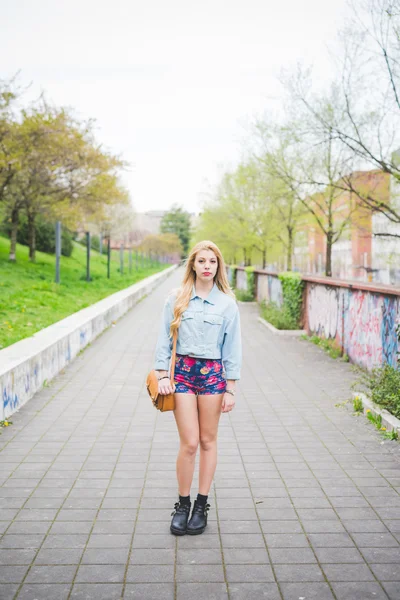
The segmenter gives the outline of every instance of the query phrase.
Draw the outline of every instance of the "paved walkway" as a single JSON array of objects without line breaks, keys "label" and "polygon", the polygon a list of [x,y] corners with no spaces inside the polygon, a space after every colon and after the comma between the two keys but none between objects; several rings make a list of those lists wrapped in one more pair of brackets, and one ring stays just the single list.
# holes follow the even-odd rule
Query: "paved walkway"
[{"label": "paved walkway", "polygon": [[[131,598],[143,600],[240,600],[328,600],[400,599],[400,476],[399,443],[385,442],[363,417],[354,417],[348,407],[334,407],[350,396],[351,366],[332,360],[308,342],[275,337],[257,321],[256,306],[241,305],[244,351],[244,368],[235,410],[221,417],[219,450],[220,456],[212,493],[208,528],[202,536],[176,538],[169,533],[170,516],[176,497],[175,464],[178,442],[173,414],[160,414],[152,407],[144,386],[145,373],[151,366],[163,300],[168,290],[178,284],[182,272],[177,272],[76,359],[71,366],[13,417],[14,424],[0,436],[0,534],[0,598],[24,600],[112,600]],[[197,469],[192,494],[197,493]]]}]

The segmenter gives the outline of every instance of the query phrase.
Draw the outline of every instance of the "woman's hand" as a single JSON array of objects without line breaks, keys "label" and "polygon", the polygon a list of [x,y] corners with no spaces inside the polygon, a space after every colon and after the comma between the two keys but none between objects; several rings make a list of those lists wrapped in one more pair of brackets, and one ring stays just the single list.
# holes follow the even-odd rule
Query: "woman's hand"
[{"label": "woman's hand", "polygon": [[172,385],[170,380],[168,376],[168,378],[164,378],[158,381],[158,393],[164,395],[174,393],[175,389],[175,385]]},{"label": "woman's hand", "polygon": [[221,409],[221,412],[231,412],[235,405],[235,399],[233,395],[225,392],[223,397]]}]

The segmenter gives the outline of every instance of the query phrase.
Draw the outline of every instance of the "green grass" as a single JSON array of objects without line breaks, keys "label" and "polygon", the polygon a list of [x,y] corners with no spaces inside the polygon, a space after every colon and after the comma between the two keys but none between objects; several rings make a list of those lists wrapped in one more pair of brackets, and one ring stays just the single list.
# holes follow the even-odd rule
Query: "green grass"
[{"label": "green grass", "polygon": [[[326,352],[334,359],[341,357],[342,353],[341,349],[337,345],[336,341],[332,339],[327,339],[319,337],[316,335],[309,336],[303,335],[300,337],[305,340],[308,340],[320,347]],[[348,356],[344,355],[343,361],[348,362]]]},{"label": "green grass", "polygon": [[96,302],[109,295],[169,266],[162,264],[152,266],[147,262],[142,269],[135,270],[135,257],[133,257],[132,273],[128,274],[128,254],[125,255],[123,276],[119,271],[119,251],[112,252],[111,278],[107,280],[107,257],[91,250],[91,282],[86,282],[86,249],[79,244],[75,244],[71,258],[61,257],[61,284],[55,284],[55,256],[37,252],[36,263],[30,263],[28,256],[28,247],[17,245],[17,263],[10,263],[8,259],[10,240],[0,236],[0,350],[62,319],[71,314]]},{"label": "green grass", "polygon": [[289,312],[285,306],[280,307],[272,302],[268,303],[263,300],[260,304],[260,310],[262,318],[271,324],[279,330],[295,330],[299,329],[299,325]]},{"label": "green grass", "polygon": [[235,289],[234,292],[236,297],[238,301],[245,302],[252,302],[255,300],[253,295],[249,292],[246,290]]}]

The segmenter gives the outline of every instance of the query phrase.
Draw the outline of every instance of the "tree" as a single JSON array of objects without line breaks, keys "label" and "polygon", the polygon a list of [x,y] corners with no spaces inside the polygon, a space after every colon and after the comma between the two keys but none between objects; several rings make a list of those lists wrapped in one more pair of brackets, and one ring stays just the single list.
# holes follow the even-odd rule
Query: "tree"
[{"label": "tree", "polygon": [[[352,155],[357,169],[378,169],[390,175],[395,182],[400,182],[400,156],[398,150],[400,146],[400,5],[398,0],[353,0],[353,16],[341,33],[341,47],[343,51],[343,59],[339,66],[339,76],[336,85],[341,110],[328,116],[321,108],[326,102],[322,94],[317,102],[303,88],[297,87],[298,99],[319,124],[320,128],[330,133],[336,142],[340,142],[348,153]],[[400,224],[400,204],[395,197],[384,199],[371,188],[362,192],[355,186],[351,178],[344,178],[336,183],[339,189],[346,190],[356,195],[367,209],[383,214],[391,223]],[[395,237],[400,237],[400,233],[390,233]],[[382,232],[378,235],[389,235]]]},{"label": "tree", "polygon": [[20,92],[16,87],[15,80],[7,81],[0,80],[0,202],[4,200],[4,194],[18,168],[18,164],[15,140],[16,127],[14,113],[14,105],[19,96]]},{"label": "tree", "polygon": [[168,233],[157,235],[150,235],[146,236],[140,246],[141,251],[146,252],[151,252],[157,255],[168,255],[177,254],[181,255],[183,251],[182,245],[180,240],[176,234]]},{"label": "tree", "polygon": [[176,205],[174,205],[163,217],[161,222],[160,229],[161,233],[175,233],[181,241],[183,252],[182,256],[186,255],[188,251],[191,234],[191,223],[190,214],[181,207]]},{"label": "tree", "polygon": [[15,258],[15,242],[20,209],[26,212],[28,225],[29,255],[31,260],[35,261],[35,223],[37,215],[41,214],[50,220],[63,219],[70,226],[94,217],[99,218],[105,205],[116,203],[120,204],[127,201],[127,193],[118,182],[117,170],[125,165],[120,159],[102,150],[94,140],[92,122],[80,123],[67,110],[50,107],[42,98],[38,103],[21,112],[21,121],[15,124],[17,131],[15,136],[18,160],[18,168],[4,193],[12,223],[10,259]]},{"label": "tree", "polygon": [[213,239],[230,259],[235,264],[240,252],[243,256],[243,262],[245,266],[250,266],[253,261],[254,250],[258,251],[264,269],[267,262],[267,254],[279,238],[280,225],[275,205],[276,196],[263,165],[258,161],[250,159],[238,165],[234,171],[225,173],[213,199],[205,204],[201,217],[200,223],[196,231],[196,240],[207,238]]},{"label": "tree", "polygon": [[[255,155],[264,172],[264,176],[265,182],[264,186],[269,204],[274,207],[275,219],[280,224],[275,228],[276,232],[275,236],[286,250],[286,264],[289,271],[292,269],[292,260],[294,249],[295,237],[299,224],[305,213],[305,208],[291,188],[276,170],[276,166],[288,159],[285,156],[284,148],[278,147],[274,153],[262,151]],[[257,126],[258,130],[262,137],[266,135],[265,124],[259,122]],[[288,164],[285,169],[288,170]]]},{"label": "tree", "polygon": [[[268,154],[268,163],[272,173],[291,191],[293,198],[311,214],[326,240],[325,276],[332,276],[332,247],[339,240],[346,228],[350,226],[356,206],[349,192],[351,188],[347,182],[352,182],[353,155],[337,138],[333,130],[333,124],[340,114],[342,108],[338,99],[336,86],[332,86],[329,98],[318,99],[315,103],[319,110],[310,111],[303,101],[305,94],[305,79],[298,78],[289,80],[287,86],[291,95],[288,114],[297,115],[283,125],[271,126],[259,125],[258,130]],[[319,114],[324,115],[324,125],[321,125]]]}]

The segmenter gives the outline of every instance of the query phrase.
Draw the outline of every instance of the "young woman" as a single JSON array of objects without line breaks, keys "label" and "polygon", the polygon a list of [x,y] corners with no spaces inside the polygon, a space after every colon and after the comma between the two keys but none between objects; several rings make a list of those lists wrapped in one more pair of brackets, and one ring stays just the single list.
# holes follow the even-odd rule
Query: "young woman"
[{"label": "young woman", "polygon": [[[161,328],[156,349],[155,369],[159,372],[159,392],[163,394],[175,392],[175,407],[174,414],[180,439],[180,446],[176,466],[179,494],[170,528],[174,535],[200,534],[206,529],[209,506],[207,501],[217,462],[217,433],[221,412],[229,412],[235,407],[235,383],[240,378],[241,352],[240,316],[235,297],[229,285],[222,255],[218,247],[211,241],[203,241],[194,246],[188,257],[181,287],[170,295],[165,302]],[[194,472],[196,452],[200,442],[199,492],[195,501],[190,521],[189,516],[191,506],[190,491]],[[172,349],[172,335],[178,328],[178,334],[175,377],[172,385],[168,376],[168,372]]]}]

